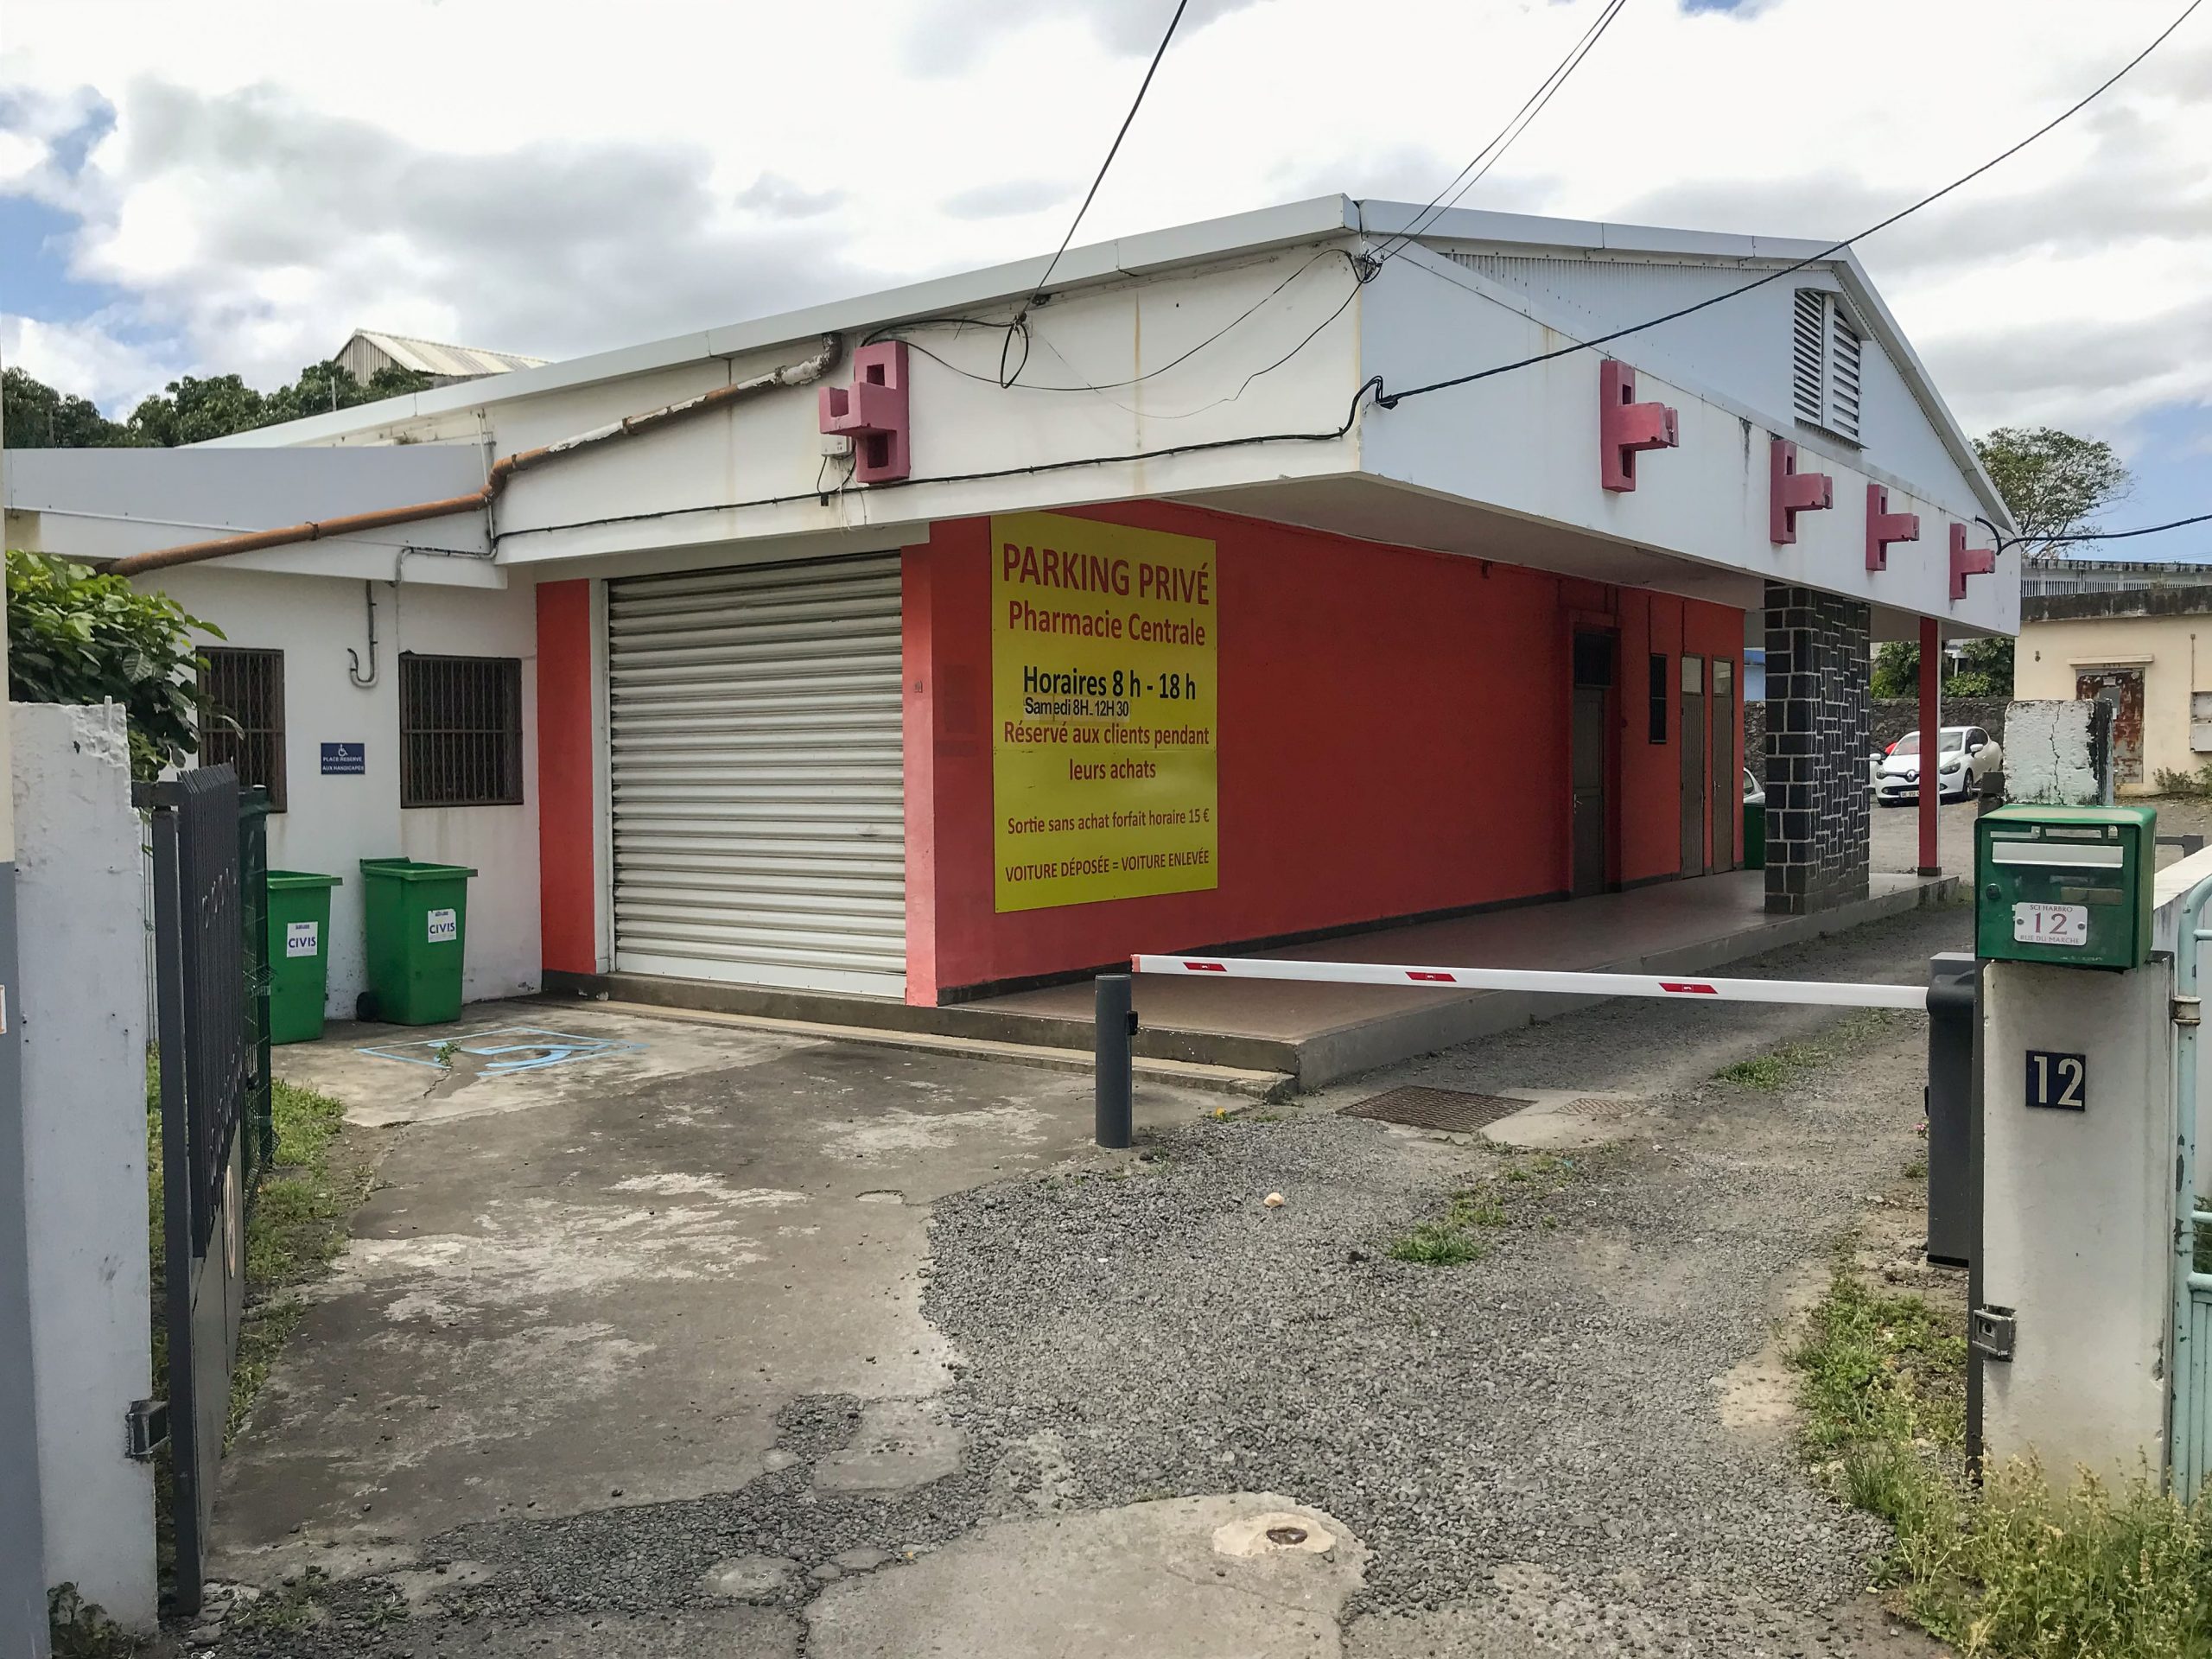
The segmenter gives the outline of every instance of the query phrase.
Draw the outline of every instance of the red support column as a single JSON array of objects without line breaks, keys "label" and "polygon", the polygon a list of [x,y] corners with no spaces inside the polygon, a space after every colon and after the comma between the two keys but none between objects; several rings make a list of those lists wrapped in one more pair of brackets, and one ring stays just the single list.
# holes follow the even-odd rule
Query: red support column
[{"label": "red support column", "polygon": [[588,975],[600,969],[594,866],[595,758],[593,746],[590,582],[578,579],[540,582],[536,589],[541,961],[545,970]]},{"label": "red support column", "polygon": [[1937,621],[1932,618],[1923,618],[1920,626],[1919,668],[1919,724],[1920,752],[1917,801],[1919,840],[1918,874],[1923,877],[1941,874],[1938,837],[1940,791],[1939,760],[1941,642]]}]

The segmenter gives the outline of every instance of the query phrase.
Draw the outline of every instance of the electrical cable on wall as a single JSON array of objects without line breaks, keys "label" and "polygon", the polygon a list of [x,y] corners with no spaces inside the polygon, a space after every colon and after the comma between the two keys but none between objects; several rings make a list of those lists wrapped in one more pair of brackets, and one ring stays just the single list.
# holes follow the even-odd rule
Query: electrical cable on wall
[{"label": "electrical cable on wall", "polygon": [[965,316],[931,318],[879,327],[866,336],[863,344],[897,339],[951,372],[969,379],[1025,391],[1103,393],[1135,387],[1176,368],[1248,321],[1307,271],[1332,257],[1344,257],[1356,284],[1367,280],[1372,266],[1363,262],[1366,256],[1334,247],[1323,249],[1287,275],[1236,317],[1166,362],[1126,379],[1097,383],[1077,380],[1071,384],[1021,383],[1018,388],[1008,387],[995,376],[962,367],[912,338],[909,331],[937,327],[978,327],[1002,332],[1019,331],[1025,336],[1025,361],[1027,350],[1027,323],[1020,318],[1006,321]]},{"label": "electrical cable on wall", "polygon": [[[1382,384],[1378,375],[1363,383],[1353,394],[1344,421],[1330,430],[1255,435],[1198,442],[1114,455],[1079,457],[975,472],[903,480],[869,486],[868,494],[906,487],[911,484],[970,482],[1058,472],[1078,467],[1147,461],[1264,443],[1334,442],[1346,435],[1356,423],[1365,396]],[[711,513],[819,500],[810,490],[763,498],[661,509],[541,525],[528,525],[497,532],[495,542],[521,537]]]}]

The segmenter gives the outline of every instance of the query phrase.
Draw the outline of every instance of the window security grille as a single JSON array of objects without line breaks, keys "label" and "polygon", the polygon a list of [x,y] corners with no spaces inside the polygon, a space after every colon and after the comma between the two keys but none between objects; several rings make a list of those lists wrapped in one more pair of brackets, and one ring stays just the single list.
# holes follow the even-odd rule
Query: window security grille
[{"label": "window security grille", "polygon": [[198,680],[200,706],[199,763],[204,766],[232,765],[240,787],[266,785],[272,811],[286,809],[283,652],[276,650],[211,647],[200,652],[207,661]]},{"label": "window security grille", "polygon": [[404,808],[514,804],[523,800],[520,659],[429,656],[404,653],[400,658],[401,747],[401,805]]}]

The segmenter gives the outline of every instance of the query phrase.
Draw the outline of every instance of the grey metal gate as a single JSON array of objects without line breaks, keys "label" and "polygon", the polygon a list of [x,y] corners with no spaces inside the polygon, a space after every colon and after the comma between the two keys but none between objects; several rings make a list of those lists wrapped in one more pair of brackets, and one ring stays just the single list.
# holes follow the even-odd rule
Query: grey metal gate
[{"label": "grey metal gate", "polygon": [[230,766],[198,769],[140,791],[151,813],[159,1085],[164,1214],[163,1320],[168,1339],[168,1426],[172,1468],[177,1611],[197,1611],[245,1295],[244,1221],[256,1176],[271,1148],[265,937],[264,791],[240,791]]},{"label": "grey metal gate", "polygon": [[2176,933],[2174,1110],[2177,1135],[2173,1216],[2173,1304],[2171,1316],[2168,1443],[2169,1472],[2173,1491],[2185,1501],[2194,1499],[2212,1471],[2212,1273],[2202,1270],[2212,1263],[2212,1210],[2207,1210],[2196,1163],[2201,1084],[2212,1080],[2200,1067],[2202,947],[2212,933],[2205,925],[2207,905],[2212,905],[2212,879],[2192,887],[2182,903]]}]

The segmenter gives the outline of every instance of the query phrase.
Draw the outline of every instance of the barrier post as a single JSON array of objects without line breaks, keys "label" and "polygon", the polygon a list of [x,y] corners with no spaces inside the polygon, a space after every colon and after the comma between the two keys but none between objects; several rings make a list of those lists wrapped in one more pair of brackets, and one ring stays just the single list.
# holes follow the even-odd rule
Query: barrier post
[{"label": "barrier post", "polygon": [[1979,964],[1972,953],[1944,952],[1930,957],[1928,998],[1929,1029],[1928,1083],[1926,1087],[1928,1215],[1926,1252],[1930,1263],[1956,1268],[1968,1266],[1972,1254],[1970,1165],[1974,1051],[1979,1001]]},{"label": "barrier post", "polygon": [[1133,976],[1127,972],[1099,974],[1095,982],[1095,1142],[1101,1148],[1127,1149],[1133,1141],[1133,1036],[1136,1025],[1133,1004]]}]

